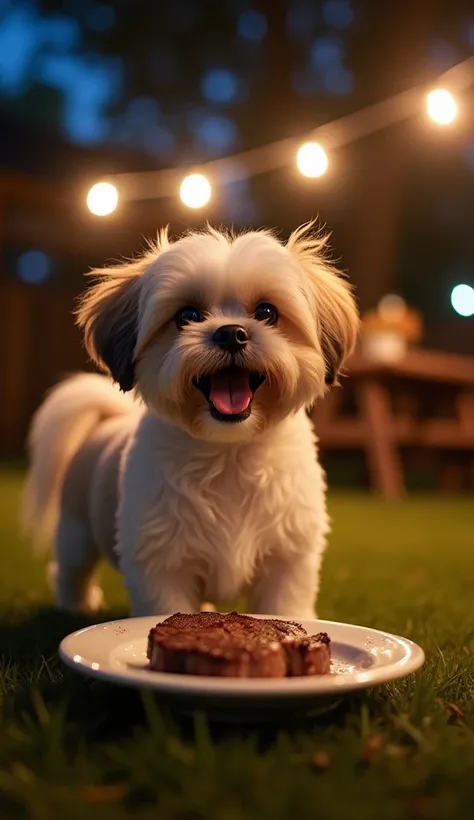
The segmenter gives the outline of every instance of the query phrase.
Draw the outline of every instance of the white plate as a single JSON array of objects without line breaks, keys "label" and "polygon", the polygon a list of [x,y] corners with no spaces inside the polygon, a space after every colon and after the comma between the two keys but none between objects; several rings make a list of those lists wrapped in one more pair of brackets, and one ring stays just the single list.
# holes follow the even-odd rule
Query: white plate
[{"label": "white plate", "polygon": [[305,621],[301,623],[310,635],[323,631],[330,635],[333,661],[331,675],[274,679],[246,679],[193,676],[154,672],[147,669],[146,650],[148,631],[167,616],[125,619],[99,624],[80,630],[68,636],[60,643],[59,654],[63,661],[78,672],[116,684],[150,688],[185,709],[201,707],[217,712],[224,710],[227,716],[245,711],[264,717],[264,713],[286,710],[321,711],[348,693],[401,678],[417,670],[423,665],[425,657],[422,649],[411,641],[391,634],[360,626],[320,620]]}]

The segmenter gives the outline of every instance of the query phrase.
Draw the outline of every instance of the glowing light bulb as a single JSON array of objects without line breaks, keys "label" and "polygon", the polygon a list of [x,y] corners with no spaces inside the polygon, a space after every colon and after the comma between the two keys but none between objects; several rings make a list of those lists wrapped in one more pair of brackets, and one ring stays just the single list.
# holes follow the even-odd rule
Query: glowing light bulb
[{"label": "glowing light bulb", "polygon": [[429,117],[438,124],[443,125],[451,124],[456,118],[458,113],[458,107],[454,96],[446,89],[439,88],[432,91],[427,95],[426,102],[426,109]]},{"label": "glowing light bulb", "polygon": [[87,206],[92,213],[97,216],[106,216],[112,213],[116,209],[118,202],[118,192],[113,184],[105,182],[99,182],[92,186],[87,195]]},{"label": "glowing light bulb", "polygon": [[324,149],[319,143],[313,142],[307,142],[300,147],[297,153],[297,166],[300,172],[305,176],[313,178],[322,176],[326,171],[328,167],[328,158]]},{"label": "glowing light bulb", "polygon": [[188,207],[196,209],[203,207],[208,203],[211,197],[211,185],[205,176],[198,173],[186,176],[180,185],[180,197],[183,203]]},{"label": "glowing light bulb", "polygon": [[451,304],[456,313],[464,317],[469,317],[474,315],[474,289],[472,286],[465,284],[458,284],[452,289],[451,296]]}]

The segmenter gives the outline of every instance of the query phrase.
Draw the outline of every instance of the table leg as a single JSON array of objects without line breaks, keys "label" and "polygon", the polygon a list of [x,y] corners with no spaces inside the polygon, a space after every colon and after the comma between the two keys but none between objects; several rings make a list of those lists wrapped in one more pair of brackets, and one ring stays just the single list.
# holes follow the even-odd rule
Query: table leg
[{"label": "table leg", "polygon": [[471,490],[474,490],[474,457],[471,456],[468,467],[468,485]]},{"label": "table leg", "polygon": [[388,389],[381,384],[371,380],[363,380],[356,389],[356,393],[361,419],[365,433],[365,447],[372,486],[387,499],[395,499],[404,494],[404,484],[403,471],[397,443],[394,439],[393,420]]},{"label": "table leg", "polygon": [[462,490],[463,482],[463,473],[461,460],[459,454],[452,454],[442,453],[440,460],[440,468],[438,480],[438,489],[442,492],[450,494],[457,494]]},{"label": "table leg", "polygon": [[[462,390],[457,398],[456,407],[457,414],[462,430],[468,433],[474,433],[474,390]],[[470,489],[474,489],[474,455],[471,451],[467,453],[467,469],[468,485]]]}]

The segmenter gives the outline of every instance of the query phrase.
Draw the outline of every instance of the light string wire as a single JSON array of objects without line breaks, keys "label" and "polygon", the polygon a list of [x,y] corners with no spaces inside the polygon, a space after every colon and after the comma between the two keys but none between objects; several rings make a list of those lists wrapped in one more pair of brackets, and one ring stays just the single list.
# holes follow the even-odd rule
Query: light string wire
[{"label": "light string wire", "polygon": [[309,141],[317,141],[329,152],[400,122],[420,113],[422,97],[431,89],[442,87],[452,92],[460,92],[474,85],[474,55],[441,73],[434,82],[420,84],[380,101],[316,127],[304,136],[286,138],[261,146],[216,159],[193,164],[187,168],[177,166],[153,171],[129,172],[107,175],[107,182],[117,186],[122,200],[135,200],[156,199],[177,196],[181,182],[187,173],[198,172],[206,175],[212,185],[223,185],[230,182],[253,177],[279,169],[289,164],[289,158],[295,159],[298,146]]}]

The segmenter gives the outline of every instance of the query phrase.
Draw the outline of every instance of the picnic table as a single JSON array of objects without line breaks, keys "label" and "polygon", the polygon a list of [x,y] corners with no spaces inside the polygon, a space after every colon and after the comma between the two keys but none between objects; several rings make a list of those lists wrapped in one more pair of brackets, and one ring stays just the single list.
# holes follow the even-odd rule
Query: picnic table
[{"label": "picnic table", "polygon": [[437,460],[440,487],[449,490],[460,489],[465,474],[474,488],[474,357],[422,349],[410,349],[402,359],[394,363],[371,361],[358,352],[349,362],[342,388],[332,390],[311,414],[322,450],[363,450],[372,488],[386,498],[396,499],[405,493],[404,451],[414,450],[432,454]]}]

